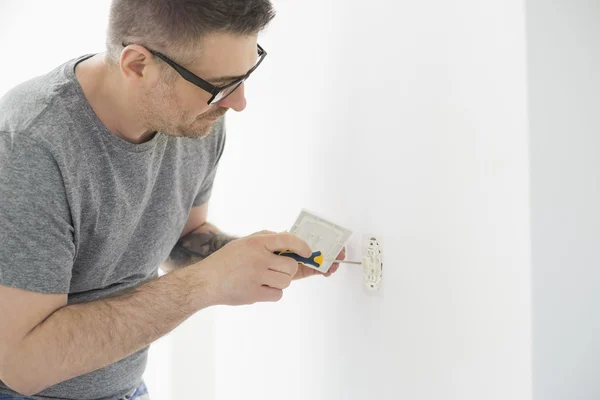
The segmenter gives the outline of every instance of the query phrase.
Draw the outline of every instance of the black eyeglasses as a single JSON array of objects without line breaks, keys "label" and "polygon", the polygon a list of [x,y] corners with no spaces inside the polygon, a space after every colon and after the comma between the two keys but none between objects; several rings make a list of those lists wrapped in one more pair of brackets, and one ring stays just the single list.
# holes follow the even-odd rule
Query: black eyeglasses
[{"label": "black eyeglasses", "polygon": [[[158,57],[173,68],[186,80],[206,91],[212,95],[208,102],[209,105],[220,102],[236,90],[256,69],[264,59],[268,53],[259,45],[257,45],[259,58],[253,68],[252,68],[244,75],[232,82],[224,86],[215,86],[206,81],[172,60],[166,56],[159,52],[146,48],[149,52]],[[130,44],[123,43],[124,48],[125,47]]]}]

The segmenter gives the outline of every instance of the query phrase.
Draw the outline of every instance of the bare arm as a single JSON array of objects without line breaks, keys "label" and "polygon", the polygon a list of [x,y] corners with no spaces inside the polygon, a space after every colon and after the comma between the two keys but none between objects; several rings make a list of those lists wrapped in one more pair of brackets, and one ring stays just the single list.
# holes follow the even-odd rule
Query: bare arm
[{"label": "bare arm", "polygon": [[160,268],[167,272],[201,261],[230,242],[238,238],[223,233],[213,225],[207,222],[208,204],[204,204],[197,207],[193,207],[189,215],[180,238],[172,250],[169,256]]},{"label": "bare arm", "polygon": [[[220,249],[225,245],[238,238],[223,233],[216,227],[206,221],[208,209],[208,204],[191,209],[190,215],[179,240],[172,250],[168,258],[161,266],[164,271],[168,272],[203,260],[211,254]],[[298,271],[292,280],[297,280],[316,275],[324,275],[320,272],[303,265],[299,265]],[[335,263],[324,276],[329,277],[338,270],[339,264]],[[345,257],[345,249],[336,257],[343,260]],[[270,231],[263,231],[260,233],[275,233]]]},{"label": "bare arm", "polygon": [[233,240],[237,239],[237,237],[227,235],[221,232],[212,224],[205,222],[193,231],[182,237],[179,240],[172,250],[169,256],[162,266],[162,270],[171,271],[175,269],[184,267],[201,261]]},{"label": "bare arm", "polygon": [[[213,304],[209,287],[202,272],[189,267],[143,284],[133,291],[114,297],[77,305],[59,306],[66,303],[66,295],[46,295],[0,286],[0,313],[13,329],[26,328],[24,336],[18,335],[15,331],[0,333],[0,379],[16,391],[26,395],[32,395],[52,385],[103,367],[118,361],[138,351],[172,330],[195,312]],[[59,307],[42,321],[34,321],[43,315],[29,311],[51,302]]]},{"label": "bare arm", "polygon": [[81,304],[66,305],[67,295],[42,294],[0,285],[0,380],[17,392],[30,396],[58,383],[90,372],[120,360],[145,347],[174,328],[197,311],[212,305],[246,305],[264,301],[272,302],[279,301],[299,266],[294,260],[272,254],[287,249],[307,257],[311,254],[310,246],[292,234],[258,233],[232,242],[199,263],[184,267],[142,285],[132,291],[118,296]]}]

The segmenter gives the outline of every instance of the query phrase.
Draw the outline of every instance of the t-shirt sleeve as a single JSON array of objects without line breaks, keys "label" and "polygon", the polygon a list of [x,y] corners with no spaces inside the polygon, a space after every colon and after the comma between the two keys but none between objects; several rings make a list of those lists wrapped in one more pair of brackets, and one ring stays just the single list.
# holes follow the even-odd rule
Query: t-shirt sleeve
[{"label": "t-shirt sleeve", "polygon": [[29,137],[0,131],[0,284],[41,293],[68,293],[75,255],[74,232],[64,184],[59,167],[50,151]]},{"label": "t-shirt sleeve", "polygon": [[223,153],[225,145],[226,137],[225,123],[224,119],[216,126],[216,130],[212,133],[215,135],[213,143],[214,143],[212,152],[213,156],[212,165],[208,173],[202,183],[193,203],[193,207],[201,206],[209,201],[212,191],[214,182],[218,167],[219,162]]}]

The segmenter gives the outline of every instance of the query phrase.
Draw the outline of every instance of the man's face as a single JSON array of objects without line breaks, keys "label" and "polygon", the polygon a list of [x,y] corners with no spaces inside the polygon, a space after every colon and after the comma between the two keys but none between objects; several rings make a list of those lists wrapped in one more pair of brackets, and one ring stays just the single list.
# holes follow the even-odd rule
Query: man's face
[{"label": "man's face", "polygon": [[[155,84],[139,91],[137,103],[142,120],[148,129],[171,135],[198,138],[208,136],[215,122],[231,108],[239,112],[246,107],[243,84],[227,97],[218,103],[210,105],[207,104],[212,95],[182,77],[173,70],[169,74],[175,74],[176,78],[169,82],[164,79],[157,80]],[[196,62],[192,65],[183,65],[186,69],[215,86],[223,86],[235,80],[230,78],[245,75],[257,62],[257,36],[240,37],[228,34],[217,34],[204,37],[195,54]]]}]

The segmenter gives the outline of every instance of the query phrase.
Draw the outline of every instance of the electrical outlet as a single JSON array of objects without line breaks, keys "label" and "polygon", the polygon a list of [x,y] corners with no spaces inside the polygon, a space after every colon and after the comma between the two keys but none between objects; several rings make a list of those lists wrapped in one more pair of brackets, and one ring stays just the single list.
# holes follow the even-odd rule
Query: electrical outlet
[{"label": "electrical outlet", "polygon": [[374,235],[363,235],[363,256],[362,260],[364,281],[365,287],[370,291],[379,291],[383,277],[383,253],[380,238]]}]

